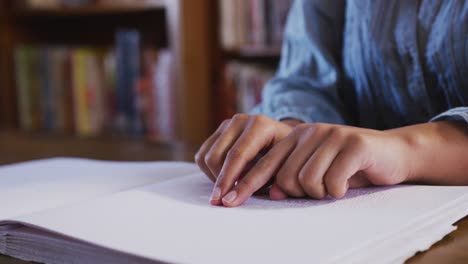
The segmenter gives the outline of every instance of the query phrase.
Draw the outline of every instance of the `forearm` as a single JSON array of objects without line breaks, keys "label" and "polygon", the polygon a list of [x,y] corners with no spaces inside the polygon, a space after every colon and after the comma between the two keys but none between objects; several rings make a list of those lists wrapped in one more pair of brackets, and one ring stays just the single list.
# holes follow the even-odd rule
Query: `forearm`
[{"label": "forearm", "polygon": [[412,182],[428,184],[449,185],[468,185],[468,125],[463,122],[442,121],[411,126],[390,130],[389,132],[401,136],[408,146],[408,158],[410,169],[410,174],[407,181]]}]

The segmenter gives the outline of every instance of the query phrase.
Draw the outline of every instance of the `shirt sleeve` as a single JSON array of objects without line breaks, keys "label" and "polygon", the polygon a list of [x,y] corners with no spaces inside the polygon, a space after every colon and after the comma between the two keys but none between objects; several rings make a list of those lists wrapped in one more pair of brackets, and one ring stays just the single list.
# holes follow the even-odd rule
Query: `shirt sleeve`
[{"label": "shirt sleeve", "polygon": [[468,123],[468,107],[457,107],[448,110],[438,115],[430,120],[431,122],[438,121],[463,121]]},{"label": "shirt sleeve", "polygon": [[252,114],[264,114],[278,120],[289,118],[297,119],[306,122],[322,122],[340,124],[346,123],[341,110],[342,106],[339,99],[338,90],[342,77],[341,62],[341,57],[345,3],[341,0],[324,1],[318,0],[295,0],[291,8],[286,25],[279,68],[274,78],[267,83],[262,94],[262,103],[252,110]]}]

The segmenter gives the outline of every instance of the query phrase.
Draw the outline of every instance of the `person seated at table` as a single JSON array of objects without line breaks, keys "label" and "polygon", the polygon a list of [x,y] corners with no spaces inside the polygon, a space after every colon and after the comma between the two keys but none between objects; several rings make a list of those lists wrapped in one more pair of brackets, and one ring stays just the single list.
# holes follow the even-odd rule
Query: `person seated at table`
[{"label": "person seated at table", "polygon": [[292,5],[285,31],[280,64],[276,75],[264,88],[262,103],[249,114],[238,114],[223,123],[204,143],[195,157],[200,168],[215,184],[211,197],[211,204],[231,207],[240,205],[259,189],[268,186],[271,199],[284,199],[288,197],[306,197],[322,199],[328,196],[342,198],[348,189],[374,185],[391,185],[405,183],[448,185],[468,185],[468,1],[450,0],[351,0],[347,1],[297,0]]}]

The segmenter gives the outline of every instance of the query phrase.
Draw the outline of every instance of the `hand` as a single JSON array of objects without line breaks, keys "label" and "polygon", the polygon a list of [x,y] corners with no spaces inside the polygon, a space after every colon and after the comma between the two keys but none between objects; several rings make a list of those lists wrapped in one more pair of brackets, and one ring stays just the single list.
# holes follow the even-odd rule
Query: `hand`
[{"label": "hand", "polygon": [[201,169],[215,184],[210,201],[213,205],[221,205],[221,199],[226,193],[232,189],[235,183],[242,175],[249,163],[260,153],[270,148],[288,135],[291,131],[292,127],[285,123],[274,120],[262,115],[257,115],[237,114],[231,119],[225,120],[213,134],[202,145],[195,157],[195,161]]},{"label": "hand", "polygon": [[[270,190],[270,198],[275,199],[282,199],[287,196],[296,197],[302,197],[306,196],[316,199],[321,199],[329,195],[336,198],[342,198],[348,189],[370,185],[390,185],[400,183],[409,178],[411,171],[410,166],[411,148],[404,137],[393,131],[381,131],[336,125],[316,123],[299,125],[285,138],[271,148],[238,183],[222,200],[225,206],[238,206],[247,200],[253,193],[270,180],[274,178],[275,182]],[[222,186],[230,186],[231,180],[225,178],[218,182]]]}]

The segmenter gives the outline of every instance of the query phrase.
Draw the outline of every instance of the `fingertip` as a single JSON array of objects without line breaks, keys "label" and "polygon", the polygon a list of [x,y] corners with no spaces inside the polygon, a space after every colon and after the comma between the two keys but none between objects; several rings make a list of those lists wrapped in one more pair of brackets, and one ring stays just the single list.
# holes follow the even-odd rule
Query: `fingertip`
[{"label": "fingertip", "polygon": [[219,200],[210,200],[209,203],[214,206],[218,206],[223,205],[221,201]]},{"label": "fingertip", "polygon": [[270,187],[269,195],[271,200],[283,200],[287,198],[289,196],[281,190],[276,184],[273,184],[271,188]]},{"label": "fingertip", "polygon": [[215,187],[212,192],[212,193],[210,197],[210,204],[215,205],[220,205],[222,204],[221,199],[221,189],[219,187]]},{"label": "fingertip", "polygon": [[239,191],[233,190],[228,193],[222,198],[222,204],[227,207],[235,207],[241,205],[243,202],[238,192]]},{"label": "fingertip", "polygon": [[348,189],[348,186],[342,186],[344,187],[339,187],[329,190],[328,192],[332,197],[336,199],[340,199],[344,197]]}]

